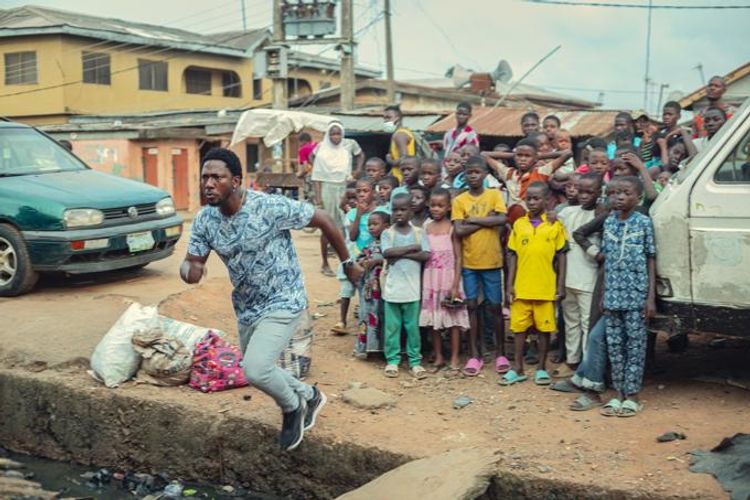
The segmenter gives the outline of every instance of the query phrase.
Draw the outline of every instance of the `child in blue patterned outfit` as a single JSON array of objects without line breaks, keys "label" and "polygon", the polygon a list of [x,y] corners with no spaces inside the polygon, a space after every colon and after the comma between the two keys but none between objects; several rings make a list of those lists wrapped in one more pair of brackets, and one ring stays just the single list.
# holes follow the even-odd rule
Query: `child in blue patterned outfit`
[{"label": "child in blue patterned outfit", "polygon": [[655,313],[655,260],[656,252],[652,222],[647,216],[635,211],[643,191],[643,186],[639,178],[630,176],[619,177],[615,187],[615,209],[607,218],[604,225],[602,249],[605,273],[604,284],[605,333],[612,375],[612,383],[619,396],[609,401],[601,411],[604,416],[632,417],[642,409],[637,396],[641,389],[647,346],[646,321]]}]

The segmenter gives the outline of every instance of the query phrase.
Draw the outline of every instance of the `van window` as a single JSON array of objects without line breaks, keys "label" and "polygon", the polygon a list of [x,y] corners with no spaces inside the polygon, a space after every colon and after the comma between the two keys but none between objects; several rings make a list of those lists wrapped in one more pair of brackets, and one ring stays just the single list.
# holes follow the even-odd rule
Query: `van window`
[{"label": "van window", "polygon": [[714,182],[724,184],[728,183],[735,184],[739,183],[744,184],[750,184],[750,130],[742,139],[724,161],[714,175]]}]

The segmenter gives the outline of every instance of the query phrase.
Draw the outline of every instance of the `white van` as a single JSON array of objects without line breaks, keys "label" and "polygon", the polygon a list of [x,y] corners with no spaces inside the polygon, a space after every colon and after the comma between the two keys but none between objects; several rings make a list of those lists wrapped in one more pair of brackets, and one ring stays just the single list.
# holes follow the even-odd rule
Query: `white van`
[{"label": "white van", "polygon": [[662,320],[667,320],[671,339],[687,338],[684,334],[690,331],[714,332],[735,336],[750,336],[750,98],[714,137],[704,150],[696,156],[684,170],[677,174],[649,210],[654,224],[657,247],[657,289],[658,309]]}]

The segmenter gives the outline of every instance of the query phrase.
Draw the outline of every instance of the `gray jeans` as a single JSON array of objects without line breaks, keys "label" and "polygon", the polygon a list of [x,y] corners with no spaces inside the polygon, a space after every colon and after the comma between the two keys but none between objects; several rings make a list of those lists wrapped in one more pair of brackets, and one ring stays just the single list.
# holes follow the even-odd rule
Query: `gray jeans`
[{"label": "gray jeans", "polygon": [[281,353],[288,345],[304,313],[292,313],[284,311],[278,311],[269,314],[264,317],[253,326],[239,324],[240,347],[243,353],[243,363],[245,376],[250,383],[274,399],[284,412],[289,412],[297,409],[299,405],[299,398],[310,399],[313,395],[312,387],[298,380],[285,370],[277,366],[277,362]]}]

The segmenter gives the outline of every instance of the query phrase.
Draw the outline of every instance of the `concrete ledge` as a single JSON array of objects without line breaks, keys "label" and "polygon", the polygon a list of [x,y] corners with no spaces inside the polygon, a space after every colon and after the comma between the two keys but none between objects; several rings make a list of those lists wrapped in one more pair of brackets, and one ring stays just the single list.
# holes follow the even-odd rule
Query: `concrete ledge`
[{"label": "concrete ledge", "polygon": [[[311,435],[294,453],[281,453],[276,446],[277,429],[254,420],[251,416],[218,416],[214,413],[202,412],[175,403],[136,398],[121,392],[109,390],[95,391],[63,382],[64,375],[49,371],[39,375],[22,371],[0,370],[0,445],[15,451],[85,464],[144,471],[161,471],[188,479],[221,483],[248,482],[251,490],[293,498],[332,498],[351,490],[414,458],[378,448],[374,442],[368,446]],[[504,470],[502,463],[483,498],[494,499],[506,498],[523,499],[553,498],[557,500],[655,498],[660,496],[620,490],[605,490],[585,484],[576,484],[518,475]],[[425,485],[425,494],[429,494],[429,485]]]}]

